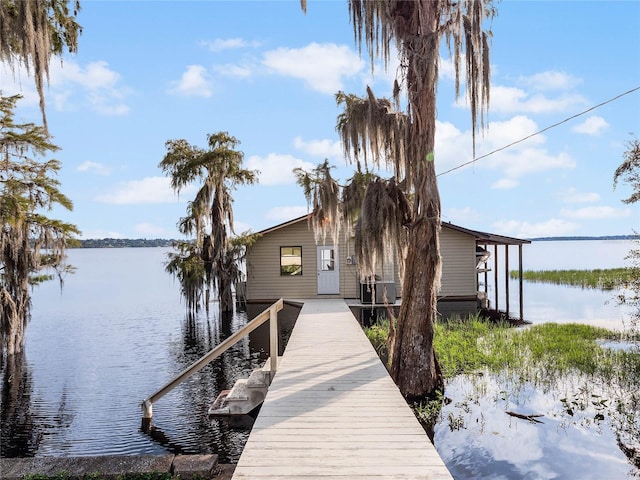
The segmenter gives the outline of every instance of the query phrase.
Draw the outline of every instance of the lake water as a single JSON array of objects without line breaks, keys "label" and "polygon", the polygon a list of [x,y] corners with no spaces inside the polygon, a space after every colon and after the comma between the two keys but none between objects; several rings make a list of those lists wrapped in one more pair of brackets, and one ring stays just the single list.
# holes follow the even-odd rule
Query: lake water
[{"label": "lake water", "polygon": [[[594,390],[611,403],[613,394],[607,385],[594,387],[592,378],[566,378],[552,389],[512,384],[509,380],[486,374],[475,376],[461,376],[447,380],[446,395],[452,401],[443,407],[440,420],[435,427],[434,444],[456,480],[489,479],[613,479],[638,478],[640,471],[631,465],[618,445],[617,431],[621,431],[620,426],[610,418],[594,421],[598,411],[590,395]],[[629,327],[631,309],[617,306],[612,292],[540,283],[523,282],[523,318],[535,324],[546,322],[576,322],[616,329]],[[554,241],[534,242],[523,247],[523,270],[601,269],[629,266],[625,258],[631,249],[639,246],[632,241]],[[498,306],[503,309],[506,304],[504,281],[504,247],[499,247]],[[564,412],[562,398],[575,399],[581,396],[586,409],[571,416]],[[513,279],[510,283],[510,311],[513,316],[519,315],[518,282]],[[543,415],[538,423],[507,416],[506,411]],[[509,247],[510,270],[518,269],[518,249]],[[489,276],[488,294],[494,305],[493,271]],[[625,439],[637,445],[639,438]]]},{"label": "lake water", "polygon": [[[134,249],[80,249],[70,251],[70,262],[78,268],[76,274],[67,276],[62,293],[54,281],[38,287],[33,294],[33,316],[27,331],[27,346],[22,366],[1,365],[2,385],[0,415],[2,437],[0,443],[2,456],[50,456],[181,453],[219,453],[223,462],[237,462],[252,423],[251,417],[232,422],[210,419],[206,411],[221,389],[230,388],[237,378],[245,377],[265,360],[265,338],[259,334],[247,339],[155,404],[152,436],[140,431],[140,401],[247,322],[245,313],[223,319],[218,317],[214,304],[210,316],[202,312],[192,321],[187,321],[178,286],[162,267],[168,249]],[[478,440],[477,430],[464,431],[466,438],[447,434],[444,427],[436,435],[436,446],[457,478],[575,478],[570,469],[555,476],[517,476],[518,455],[506,453],[515,450],[526,452],[534,448],[541,455],[529,453],[529,462],[560,461],[550,453],[553,444],[532,444],[529,436],[520,436],[529,426],[515,424],[516,430],[488,435],[491,444],[471,449]],[[524,283],[524,317],[531,321],[574,321],[619,326],[627,315],[610,301],[611,293],[562,286]],[[624,266],[626,253],[635,245],[630,241],[582,241],[578,242],[538,242],[524,247],[524,269],[605,268]],[[507,462],[504,476],[484,476],[485,463]],[[609,457],[615,465],[625,462],[619,451],[607,451],[599,457]],[[511,310],[518,312],[517,283],[511,287]],[[510,252],[511,268],[517,268],[517,250]],[[562,438],[562,429],[557,429],[554,443]],[[284,317],[296,317],[291,306]],[[482,406],[476,416],[488,415]],[[543,467],[554,473],[555,467]],[[586,448],[603,448],[598,444]]]},{"label": "lake water", "polygon": [[[246,314],[238,313],[228,318],[219,318],[215,303],[209,316],[202,312],[191,321],[187,321],[177,285],[163,267],[168,248],[134,248],[128,249],[78,249],[69,251],[69,260],[78,270],[65,278],[63,291],[55,281],[42,285],[34,290],[32,318],[28,328],[24,364],[17,368],[2,364],[1,456],[68,456],[122,454],[199,453],[219,453],[222,462],[235,462],[242,451],[252,419],[248,418],[233,422],[209,419],[206,410],[222,389],[231,388],[236,379],[246,377],[266,360],[264,329],[245,339],[155,404],[152,436],[141,432],[141,401],[247,322]],[[280,317],[292,316],[290,307]]]},{"label": "lake water", "polygon": [[[523,318],[533,323],[550,322],[577,322],[617,329],[628,327],[630,309],[617,306],[614,297],[614,292],[531,282],[523,282]],[[624,267],[630,265],[625,258],[631,249],[638,248],[637,244],[630,240],[583,240],[579,241],[535,241],[528,245],[523,245],[523,270],[602,269]],[[504,247],[498,248],[498,307],[503,310],[506,305],[504,275]],[[518,280],[509,280],[509,300],[510,313],[514,316],[519,316]],[[518,267],[518,247],[509,247],[509,268],[515,271]],[[493,272],[488,275],[488,297],[495,308],[495,296]],[[494,268],[492,259],[489,268]]]}]

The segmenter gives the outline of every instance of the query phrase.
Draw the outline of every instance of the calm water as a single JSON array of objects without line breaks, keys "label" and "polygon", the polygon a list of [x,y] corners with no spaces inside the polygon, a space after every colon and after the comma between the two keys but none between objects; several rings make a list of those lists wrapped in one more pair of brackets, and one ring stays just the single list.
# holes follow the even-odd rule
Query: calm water
[{"label": "calm water", "polygon": [[[523,282],[523,313],[524,319],[534,323],[549,322],[577,322],[610,328],[621,329],[629,324],[629,309],[617,307],[613,292],[530,282]],[[630,265],[625,258],[631,249],[639,247],[632,240],[590,240],[588,241],[539,241],[523,247],[523,270],[602,269],[624,267]],[[498,298],[498,307],[503,310],[506,306],[504,276],[504,247],[499,247],[498,252],[499,263]],[[519,315],[518,280],[509,280],[510,313],[515,316]],[[509,268],[515,271],[518,267],[518,249],[510,246],[509,255]],[[493,272],[489,272],[488,293],[492,306],[495,307],[495,296]],[[489,267],[493,268],[492,259]]]},{"label": "calm water", "polygon": [[[460,376],[448,381],[446,395],[453,400],[441,411],[442,419],[436,426],[434,442],[439,453],[456,480],[495,479],[540,479],[589,480],[638,478],[639,470],[631,465],[617,444],[616,432],[620,429],[614,418],[595,419],[598,411],[592,403],[593,385],[583,388],[590,379],[571,379],[558,384],[550,391],[517,385],[491,375],[479,376]],[[564,412],[562,398],[584,401],[585,411],[577,411],[571,416]],[[506,411],[529,415],[535,414],[540,423],[509,416]],[[605,387],[600,397],[610,402],[612,397]]]},{"label": "calm water", "polygon": [[[453,400],[442,408],[441,419],[435,428],[434,444],[456,480],[489,479],[614,479],[637,478],[640,472],[629,463],[617,443],[616,432],[622,431],[615,419],[594,420],[598,412],[590,395],[594,389],[610,402],[620,392],[613,392],[605,386],[594,388],[593,379],[577,378],[566,379],[552,389],[535,388],[530,385],[512,385],[509,380],[486,374],[479,376],[460,376],[447,381],[446,396]],[[629,325],[630,310],[618,307],[612,299],[613,292],[537,283],[524,282],[524,318],[532,323],[555,322],[577,322],[619,329]],[[639,247],[631,241],[553,241],[532,243],[523,248],[523,266],[524,270],[616,268],[628,265],[625,258],[630,249]],[[569,417],[563,410],[562,398],[583,401],[586,409]],[[519,310],[517,281],[510,281],[510,310],[517,316]],[[508,416],[506,410],[526,414],[540,414],[541,424]],[[504,278],[500,275],[498,303],[501,309],[505,307]],[[510,248],[510,269],[517,269],[518,249]],[[488,292],[493,305],[495,289],[491,272]],[[625,441],[637,444],[639,439],[622,436]],[[504,260],[504,250],[502,246],[498,252],[500,260]],[[499,272],[503,272],[504,264],[499,262]]]},{"label": "calm water", "polygon": [[[167,249],[91,249],[70,251],[70,262],[77,267],[77,274],[67,276],[63,292],[53,281],[37,288],[33,296],[33,317],[27,332],[27,348],[21,366],[2,365],[1,456],[54,456],[180,452],[185,453],[219,453],[223,462],[237,462],[253,420],[248,417],[233,423],[209,419],[206,413],[210,403],[222,389],[230,388],[237,378],[245,377],[265,360],[266,339],[259,334],[249,338],[154,405],[154,433],[150,436],[140,432],[140,401],[248,321],[243,313],[224,319],[202,313],[191,322],[186,320],[177,285],[162,269]],[[518,397],[500,398],[504,386],[487,377],[482,388],[491,395],[480,398],[470,390],[478,381],[461,378],[451,380],[446,393],[455,400],[443,410],[443,419],[436,429],[435,445],[457,479],[497,478],[625,478],[630,466],[616,445],[610,429],[600,427],[574,429],[551,415],[543,426],[505,417],[505,403],[536,412],[544,409],[546,414],[558,410],[558,400],[532,390]],[[626,314],[609,301],[613,294],[578,288],[525,283],[524,317],[534,323],[548,321],[575,321],[620,326]],[[583,241],[579,242],[538,242],[524,247],[524,269],[624,267],[624,258],[634,243],[627,241]],[[518,312],[517,284],[511,284],[511,311]],[[517,250],[510,252],[511,268],[517,268]],[[295,317],[296,311],[288,311],[287,316]],[[493,300],[492,284],[488,293]]]},{"label": "calm water", "polygon": [[167,249],[140,248],[136,249],[83,249],[70,251],[70,261],[78,271],[66,277],[63,292],[54,281],[38,287],[33,294],[33,317],[28,327],[26,352],[20,366],[2,365],[2,456],[62,456],[177,452],[184,453],[219,453],[223,462],[234,462],[239,456],[251,425],[251,417],[234,423],[208,419],[207,408],[222,389],[231,388],[236,379],[245,377],[267,359],[262,347],[268,348],[262,331],[246,339],[154,405],[154,428],[151,437],[139,431],[141,419],[140,402],[198,358],[246,323],[247,315],[242,312],[228,318],[219,318],[215,304],[209,317],[204,312],[190,322],[186,319],[177,284],[164,271],[163,264]]}]

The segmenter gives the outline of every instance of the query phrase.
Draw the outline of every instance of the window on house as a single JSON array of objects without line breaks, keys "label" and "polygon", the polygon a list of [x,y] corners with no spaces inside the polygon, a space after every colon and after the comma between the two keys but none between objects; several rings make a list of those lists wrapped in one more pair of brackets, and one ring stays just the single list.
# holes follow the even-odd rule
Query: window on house
[{"label": "window on house", "polygon": [[332,248],[320,248],[321,271],[335,271],[334,249]]},{"label": "window on house", "polygon": [[302,258],[301,247],[280,247],[280,271],[281,275],[302,275]]}]

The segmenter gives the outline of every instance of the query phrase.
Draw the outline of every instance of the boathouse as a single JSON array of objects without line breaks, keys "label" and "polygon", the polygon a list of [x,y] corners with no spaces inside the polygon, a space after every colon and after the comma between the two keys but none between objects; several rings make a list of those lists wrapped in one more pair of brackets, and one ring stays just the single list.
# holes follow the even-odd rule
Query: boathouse
[{"label": "boathouse", "polygon": [[[375,278],[363,283],[357,270],[353,238],[347,239],[340,235],[339,245],[334,245],[329,238],[326,244],[316,244],[313,233],[306,215],[258,232],[260,237],[247,253],[246,301],[251,302],[265,302],[281,297],[288,299],[339,298],[362,304],[392,304],[401,302],[401,284],[398,272],[397,262],[381,262]],[[498,246],[504,246],[505,270],[509,269],[509,245],[519,246],[518,269],[522,270],[522,246],[530,241],[467,229],[450,223],[442,223],[440,238],[442,265],[441,287],[438,293],[438,311],[444,315],[455,312],[470,312],[488,304],[487,289],[488,271],[495,270],[496,293],[498,277]],[[494,257],[494,266],[489,266],[491,253]],[[484,285],[484,291],[480,291],[479,284]],[[508,290],[508,280],[505,286]]]}]

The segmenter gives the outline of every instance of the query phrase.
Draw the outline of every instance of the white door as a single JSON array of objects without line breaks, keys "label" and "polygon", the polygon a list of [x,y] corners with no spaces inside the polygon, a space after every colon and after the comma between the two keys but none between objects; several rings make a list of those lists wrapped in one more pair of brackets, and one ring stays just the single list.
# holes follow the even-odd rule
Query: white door
[{"label": "white door", "polygon": [[317,289],[318,294],[337,294],[340,292],[338,250],[333,246],[317,246],[317,270],[318,274]]}]

